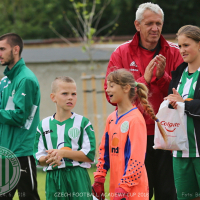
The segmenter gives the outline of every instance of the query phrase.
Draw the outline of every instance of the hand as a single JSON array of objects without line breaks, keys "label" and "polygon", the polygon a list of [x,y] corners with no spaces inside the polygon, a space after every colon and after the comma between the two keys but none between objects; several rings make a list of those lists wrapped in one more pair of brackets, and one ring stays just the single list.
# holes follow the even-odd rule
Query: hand
[{"label": "hand", "polygon": [[155,58],[151,60],[145,70],[144,77],[145,81],[149,84],[151,80],[153,75],[153,71],[156,65]]},{"label": "hand", "polygon": [[50,165],[50,166],[53,165],[53,167],[59,166],[63,163],[61,161],[63,157],[62,152],[61,150],[56,149],[53,149],[45,151],[49,154],[44,158],[46,159],[46,163]]},{"label": "hand", "polygon": [[174,94],[171,94],[164,98],[164,100],[169,100],[169,102],[175,110],[176,108],[177,110],[177,102],[184,102],[184,100],[183,99],[175,88],[172,89],[173,93]]},{"label": "hand", "polygon": [[49,149],[51,150],[47,150],[45,151],[49,154],[44,158],[49,159],[53,157],[57,155],[56,154],[60,151],[57,149]]},{"label": "hand", "polygon": [[104,188],[105,178],[103,177],[97,177],[99,178],[95,178],[95,181],[93,185],[92,186],[92,192],[95,197],[100,200],[104,200],[105,199],[105,195]]},{"label": "hand", "polygon": [[159,79],[164,75],[166,64],[166,58],[162,55],[160,54],[155,57],[156,67],[157,67],[156,70],[156,75],[157,79]]},{"label": "hand", "polygon": [[128,196],[128,192],[124,190],[125,189],[118,187],[120,188],[116,188],[115,191],[115,196],[113,200],[128,200],[129,199]]}]

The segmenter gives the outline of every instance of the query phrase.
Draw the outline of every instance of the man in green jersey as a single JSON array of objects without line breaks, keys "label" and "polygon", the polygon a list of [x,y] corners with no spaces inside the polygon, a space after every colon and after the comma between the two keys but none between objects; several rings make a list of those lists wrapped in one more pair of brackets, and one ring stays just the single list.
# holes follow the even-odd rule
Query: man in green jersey
[{"label": "man in green jersey", "polygon": [[[0,148],[5,148],[13,152],[18,159],[20,164],[20,175],[19,182],[14,186],[10,184],[10,188],[7,192],[1,193],[0,199],[12,199],[17,188],[20,200],[40,200],[37,190],[36,171],[36,166],[33,154],[33,143],[35,136],[37,126],[39,122],[39,115],[40,93],[39,84],[37,79],[33,72],[28,68],[26,66],[24,61],[21,57],[21,53],[23,49],[23,42],[20,36],[14,33],[7,33],[7,34],[0,36],[0,61],[3,66],[6,66],[4,73],[5,77],[1,80],[0,85]],[[0,188],[6,184],[4,179],[6,172],[4,173],[1,169],[0,174]],[[5,162],[0,158],[0,163]],[[12,174],[7,174],[9,178]]]},{"label": "man in green jersey", "polygon": [[86,168],[90,168],[95,156],[95,136],[92,125],[88,119],[71,111],[75,107],[77,99],[76,84],[72,78],[68,77],[57,77],[52,84],[52,92],[50,96],[52,100],[56,105],[56,112],[55,114],[44,119],[39,123],[36,136],[34,148],[34,156],[39,165],[44,166],[44,171],[47,171],[46,182],[46,199],[51,200],[92,200],[91,185],[90,179]]}]

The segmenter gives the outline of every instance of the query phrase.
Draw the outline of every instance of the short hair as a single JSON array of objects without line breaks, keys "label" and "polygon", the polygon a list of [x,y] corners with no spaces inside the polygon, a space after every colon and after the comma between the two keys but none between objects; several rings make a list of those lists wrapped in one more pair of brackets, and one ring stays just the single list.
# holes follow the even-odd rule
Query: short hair
[{"label": "short hair", "polygon": [[158,4],[150,3],[152,2],[148,2],[146,3],[140,4],[136,12],[136,19],[140,24],[143,19],[143,15],[146,10],[150,10],[155,13],[158,14],[159,14],[160,11],[162,15],[162,19],[164,22],[164,13],[163,11]]},{"label": "short hair", "polygon": [[52,93],[55,93],[57,89],[57,82],[60,81],[68,83],[75,83],[76,85],[76,83],[73,78],[66,76],[59,76],[61,77],[56,77],[52,83],[51,86]]},{"label": "short hair", "polygon": [[0,41],[7,39],[7,42],[11,47],[18,46],[20,47],[19,54],[20,57],[23,49],[23,41],[22,39],[18,34],[14,33],[7,33],[1,36],[0,37]]},{"label": "short hair", "polygon": [[196,26],[190,25],[184,25],[186,26],[182,26],[178,31],[176,35],[177,37],[181,35],[184,35],[189,38],[193,40],[198,43],[200,40],[200,28]]}]

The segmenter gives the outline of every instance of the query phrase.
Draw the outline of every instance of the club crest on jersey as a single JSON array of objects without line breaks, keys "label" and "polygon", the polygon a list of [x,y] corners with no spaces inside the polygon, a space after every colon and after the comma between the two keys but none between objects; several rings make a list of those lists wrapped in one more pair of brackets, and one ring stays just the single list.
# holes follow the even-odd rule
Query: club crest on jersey
[{"label": "club crest on jersey", "polygon": [[122,133],[124,133],[128,131],[129,127],[129,122],[128,121],[124,121],[121,125],[121,127],[120,128]]},{"label": "club crest on jersey", "polygon": [[79,128],[73,127],[69,129],[68,134],[71,139],[75,139],[79,137],[80,133],[80,130],[78,129]]}]

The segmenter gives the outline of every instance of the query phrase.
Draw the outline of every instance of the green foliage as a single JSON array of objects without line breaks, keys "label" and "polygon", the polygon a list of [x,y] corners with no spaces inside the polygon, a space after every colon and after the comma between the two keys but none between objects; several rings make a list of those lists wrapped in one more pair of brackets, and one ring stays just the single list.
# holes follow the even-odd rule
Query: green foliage
[{"label": "green foliage", "polygon": [[[1,15],[0,22],[0,33],[1,35],[8,32],[15,32],[21,35],[23,39],[38,39],[53,38],[57,37],[53,31],[49,28],[49,24],[60,34],[65,37],[73,37],[78,36],[78,33],[71,29],[70,27],[66,22],[65,15],[76,28],[82,26],[73,8],[74,5],[77,11],[84,20],[89,20],[90,17],[98,13],[107,0],[96,0],[96,8],[95,13],[91,11],[93,0],[39,0],[0,0],[0,11]],[[111,33],[117,35],[133,35],[136,31],[134,26],[135,12],[140,4],[147,1],[142,0],[112,0],[111,4],[104,10],[97,27],[95,27],[95,21],[90,26],[97,31],[89,30],[88,36],[91,37],[92,33],[99,36],[105,36]],[[184,25],[189,24],[200,26],[199,0],[167,0],[152,0],[151,2],[159,4],[163,10],[165,15],[164,27],[163,28],[163,33],[176,33],[179,28]],[[114,25],[109,28],[101,30],[102,28],[113,21],[118,14],[119,16],[118,20],[114,23],[118,24],[118,27]]]}]

